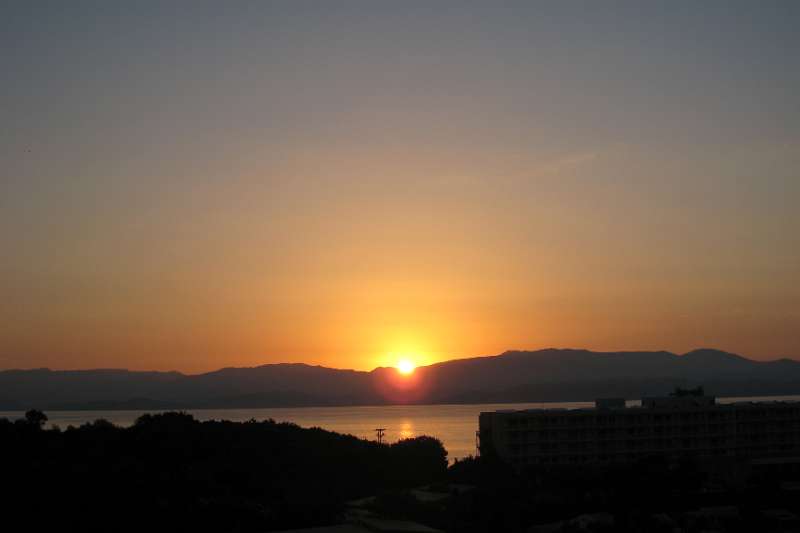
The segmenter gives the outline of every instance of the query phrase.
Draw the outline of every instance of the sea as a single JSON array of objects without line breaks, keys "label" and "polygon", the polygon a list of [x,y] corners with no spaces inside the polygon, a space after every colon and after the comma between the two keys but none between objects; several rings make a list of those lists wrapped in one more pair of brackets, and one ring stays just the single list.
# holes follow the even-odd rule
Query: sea
[{"label": "sea", "polygon": [[[592,407],[594,402],[548,402],[538,403],[434,405],[360,406],[342,407],[264,408],[236,409],[199,409],[186,411],[200,421],[217,420],[241,421],[270,419],[295,423],[303,427],[317,427],[366,439],[377,440],[377,429],[383,428],[383,441],[390,443],[402,439],[425,435],[440,439],[448,452],[448,458],[451,462],[477,453],[476,440],[479,413],[488,411],[553,408],[570,409]],[[159,412],[151,410],[82,410],[78,411],[47,411],[48,425],[57,425],[63,429],[99,419],[104,419],[120,426],[131,426],[141,414]],[[718,403],[726,403],[760,401],[800,401],[800,395],[788,396],[729,397],[716,399]],[[21,411],[0,411],[0,418],[16,419],[25,416]],[[626,402],[628,406],[640,406],[638,399]]]}]

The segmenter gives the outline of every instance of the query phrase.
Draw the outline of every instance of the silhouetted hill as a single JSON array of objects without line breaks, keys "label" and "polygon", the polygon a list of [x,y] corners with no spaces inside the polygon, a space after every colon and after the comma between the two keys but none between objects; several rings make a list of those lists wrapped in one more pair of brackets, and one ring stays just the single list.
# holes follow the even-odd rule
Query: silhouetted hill
[{"label": "silhouetted hill", "polygon": [[497,356],[449,361],[418,369],[418,378],[426,391],[427,402],[501,402],[591,400],[599,396],[617,395],[632,398],[650,394],[666,394],[676,386],[705,385],[709,393],[723,395],[768,394],[787,394],[800,393],[800,362],[788,360],[756,362],[737,355],[710,349],[697,350],[681,355],[664,352],[592,352],[587,350],[548,349],[531,352],[511,351]]},{"label": "silhouetted hill", "polygon": [[334,369],[303,364],[275,364],[249,368],[227,368],[199,375],[187,375],[176,372],[139,372],[119,370],[54,371],[46,369],[0,371],[0,409],[97,409],[212,408],[345,405],[375,405],[397,403],[444,403],[590,400],[598,396],[618,395],[633,398],[649,394],[664,394],[679,386],[704,385],[710,394],[725,395],[796,394],[800,391],[800,362],[787,359],[761,362],[718,350],[702,349],[679,355],[668,352],[597,352],[568,349],[547,349],[535,351],[511,351],[495,356],[453,360],[418,368],[410,378],[401,378],[393,368],[378,368],[370,372]]},{"label": "silhouetted hill", "polygon": [[345,501],[391,490],[403,489],[443,480],[447,470],[446,451],[439,440],[425,436],[383,444],[316,428],[309,429],[270,420],[258,422],[196,421],[191,415],[175,412],[142,416],[130,427],[120,428],[102,419],[64,430],[43,428],[47,415],[31,410],[24,419],[13,421],[0,417],[0,441],[9,459],[3,469],[7,481],[2,502],[8,531],[14,512],[20,519],[30,521],[26,531],[209,531],[262,532],[332,524],[341,521]]}]

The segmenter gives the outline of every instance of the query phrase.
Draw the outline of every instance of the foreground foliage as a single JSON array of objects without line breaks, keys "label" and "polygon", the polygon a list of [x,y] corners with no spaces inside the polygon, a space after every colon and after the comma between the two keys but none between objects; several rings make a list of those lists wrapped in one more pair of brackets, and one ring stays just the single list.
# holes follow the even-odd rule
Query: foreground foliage
[{"label": "foreground foliage", "polygon": [[265,531],[333,523],[340,519],[344,501],[382,491],[414,486],[443,478],[447,469],[446,452],[439,441],[426,436],[385,445],[315,428],[305,429],[292,424],[272,421],[236,423],[215,421],[199,422],[190,415],[176,412],[143,416],[130,428],[122,428],[101,420],[68,430],[44,429],[46,416],[33,410],[23,419],[14,422],[0,418],[0,449],[5,460],[2,508],[27,520],[37,529],[60,531],[132,531],[173,529],[177,531]]}]

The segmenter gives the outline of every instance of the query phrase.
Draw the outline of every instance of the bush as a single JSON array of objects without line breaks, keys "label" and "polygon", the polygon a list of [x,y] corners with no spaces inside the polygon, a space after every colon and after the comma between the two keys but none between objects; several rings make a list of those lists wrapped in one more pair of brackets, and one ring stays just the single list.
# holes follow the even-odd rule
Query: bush
[{"label": "bush", "polygon": [[4,508],[21,516],[35,517],[37,528],[64,531],[137,531],[149,529],[211,531],[263,531],[331,524],[339,520],[345,501],[386,490],[407,488],[442,478],[446,470],[446,452],[438,440],[424,436],[387,445],[318,429],[304,429],[292,424],[269,421],[239,423],[214,421],[198,422],[189,414],[176,412],[142,416],[130,428],[121,428],[101,419],[78,428],[42,430],[46,415],[33,411],[21,424],[0,419],[0,441],[6,458],[13,458],[3,472],[9,492],[2,500]]}]

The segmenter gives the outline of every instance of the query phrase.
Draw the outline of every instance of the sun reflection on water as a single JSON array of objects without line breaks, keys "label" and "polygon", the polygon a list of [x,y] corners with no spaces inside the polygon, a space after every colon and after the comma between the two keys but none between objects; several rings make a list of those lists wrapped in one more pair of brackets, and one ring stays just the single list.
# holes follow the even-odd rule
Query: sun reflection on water
[{"label": "sun reflection on water", "polygon": [[414,438],[414,428],[411,420],[403,420],[400,425],[399,438],[403,439]]}]

